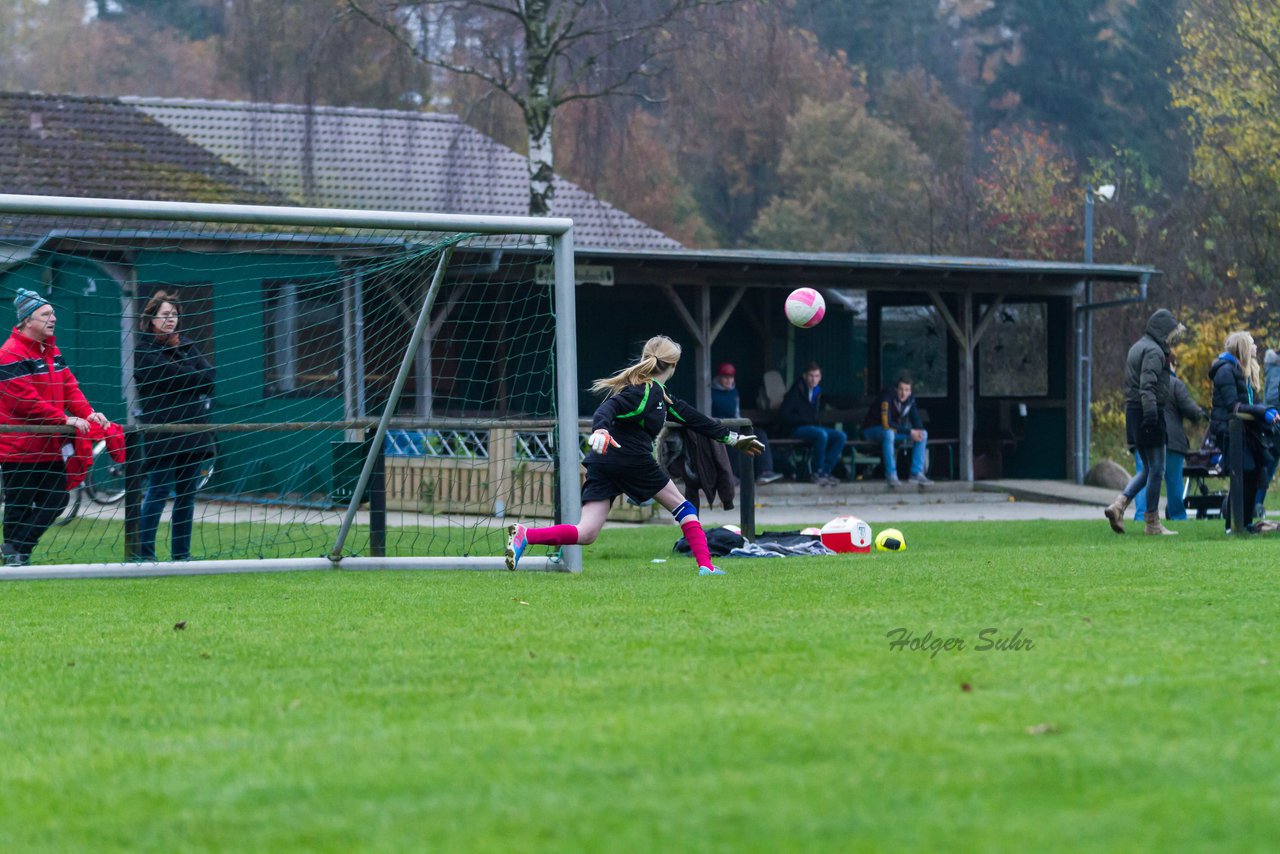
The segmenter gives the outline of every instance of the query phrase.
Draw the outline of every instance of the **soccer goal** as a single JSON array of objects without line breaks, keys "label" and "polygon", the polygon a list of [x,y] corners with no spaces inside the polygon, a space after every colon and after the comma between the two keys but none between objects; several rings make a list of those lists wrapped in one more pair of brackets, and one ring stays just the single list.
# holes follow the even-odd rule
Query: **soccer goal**
[{"label": "soccer goal", "polygon": [[[522,517],[573,521],[579,511],[581,439],[577,407],[573,251],[570,219],[470,216],[0,195],[0,293],[11,302],[19,288],[34,291],[56,309],[56,344],[90,404],[125,429],[125,462],[94,456],[70,521],[49,527],[31,552],[30,566],[0,568],[0,578],[33,578],[343,569],[502,569],[507,526]],[[520,570],[581,571],[580,548],[526,556]],[[0,424],[0,432],[22,432],[22,423]]]}]

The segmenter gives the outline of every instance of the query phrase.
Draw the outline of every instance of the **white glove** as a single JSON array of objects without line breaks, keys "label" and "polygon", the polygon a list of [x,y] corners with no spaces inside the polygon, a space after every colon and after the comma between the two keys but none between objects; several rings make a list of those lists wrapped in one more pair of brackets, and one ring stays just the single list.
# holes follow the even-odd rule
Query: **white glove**
[{"label": "white glove", "polygon": [[763,452],[764,446],[755,435],[741,435],[731,430],[725,438],[724,442],[745,454],[752,457],[757,456]]},{"label": "white glove", "polygon": [[594,452],[602,455],[606,454],[609,446],[620,447],[620,444],[614,440],[608,431],[604,429],[598,429],[592,433],[589,439],[589,445]]}]

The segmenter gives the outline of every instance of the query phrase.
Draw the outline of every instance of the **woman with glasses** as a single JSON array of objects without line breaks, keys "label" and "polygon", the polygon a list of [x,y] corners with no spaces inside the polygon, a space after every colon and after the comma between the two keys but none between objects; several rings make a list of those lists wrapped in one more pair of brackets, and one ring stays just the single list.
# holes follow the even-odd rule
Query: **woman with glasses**
[{"label": "woman with glasses", "polygon": [[[156,292],[143,309],[140,325],[141,333],[135,353],[135,379],[139,395],[142,424],[206,424],[214,382],[214,370],[193,342],[178,332],[180,312],[178,298],[162,290]],[[189,561],[195,501],[202,461],[212,454],[213,440],[209,432],[181,432],[153,431],[146,434],[144,444],[144,464],[148,477],[140,513],[139,534],[139,557],[144,560],[156,560],[156,537],[160,517],[171,493],[175,496],[171,521],[171,560]]]}]

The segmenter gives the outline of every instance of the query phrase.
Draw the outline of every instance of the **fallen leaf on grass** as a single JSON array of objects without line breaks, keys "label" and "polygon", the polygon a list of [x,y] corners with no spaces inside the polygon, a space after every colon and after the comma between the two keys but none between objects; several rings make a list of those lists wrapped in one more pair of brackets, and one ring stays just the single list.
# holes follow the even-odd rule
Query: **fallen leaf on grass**
[{"label": "fallen leaf on grass", "polygon": [[972,692],[972,685],[969,683],[962,683],[960,687],[963,692]]},{"label": "fallen leaf on grass", "polygon": [[72,667],[76,666],[74,661],[70,661],[66,663],[68,667]]},{"label": "fallen leaf on grass", "polygon": [[520,605],[529,605],[530,603],[521,599],[513,597],[513,601]]},{"label": "fallen leaf on grass", "polygon": [[183,620],[176,623],[173,628],[176,631],[180,631],[184,630],[187,626],[187,621]]},{"label": "fallen leaf on grass", "polygon": [[211,652],[204,651],[200,653],[201,658],[206,659],[210,659],[212,656]]},{"label": "fallen leaf on grass", "polygon": [[1092,624],[1092,621],[1090,617],[1086,616],[1081,619],[1087,624]]},{"label": "fallen leaf on grass", "polygon": [[1027,733],[1032,735],[1053,734],[1058,732],[1056,725],[1049,723],[1043,723],[1027,727]]}]

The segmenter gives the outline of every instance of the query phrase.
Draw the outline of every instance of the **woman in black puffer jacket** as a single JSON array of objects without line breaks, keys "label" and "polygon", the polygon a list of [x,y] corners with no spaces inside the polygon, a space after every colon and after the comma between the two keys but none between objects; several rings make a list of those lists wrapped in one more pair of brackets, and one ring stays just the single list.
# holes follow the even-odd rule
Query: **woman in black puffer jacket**
[{"label": "woman in black puffer jacket", "polygon": [[[180,308],[175,296],[159,290],[143,308],[134,372],[141,408],[142,424],[206,424],[215,373],[194,343],[177,333]],[[207,432],[153,432],[145,434],[144,457],[148,479],[140,513],[139,531],[140,557],[145,560],[156,560],[156,535],[160,518],[171,491],[175,496],[171,524],[171,560],[189,560],[195,498],[202,461],[213,454],[213,437]]]},{"label": "woman in black puffer jacket", "polygon": [[[1256,420],[1245,423],[1243,457],[1243,484],[1232,483],[1230,489],[1243,488],[1245,527],[1256,533],[1263,531],[1262,524],[1254,524],[1254,503],[1261,473],[1267,467],[1270,443],[1263,440],[1262,431],[1280,422],[1280,413],[1255,402],[1259,396],[1255,390],[1259,373],[1254,342],[1249,333],[1241,331],[1228,335],[1222,352],[1209,369],[1213,390],[1210,430],[1216,444],[1222,450],[1224,462],[1230,457],[1228,424],[1236,413],[1251,415]],[[1230,532],[1230,492],[1222,510],[1226,528]]]}]

